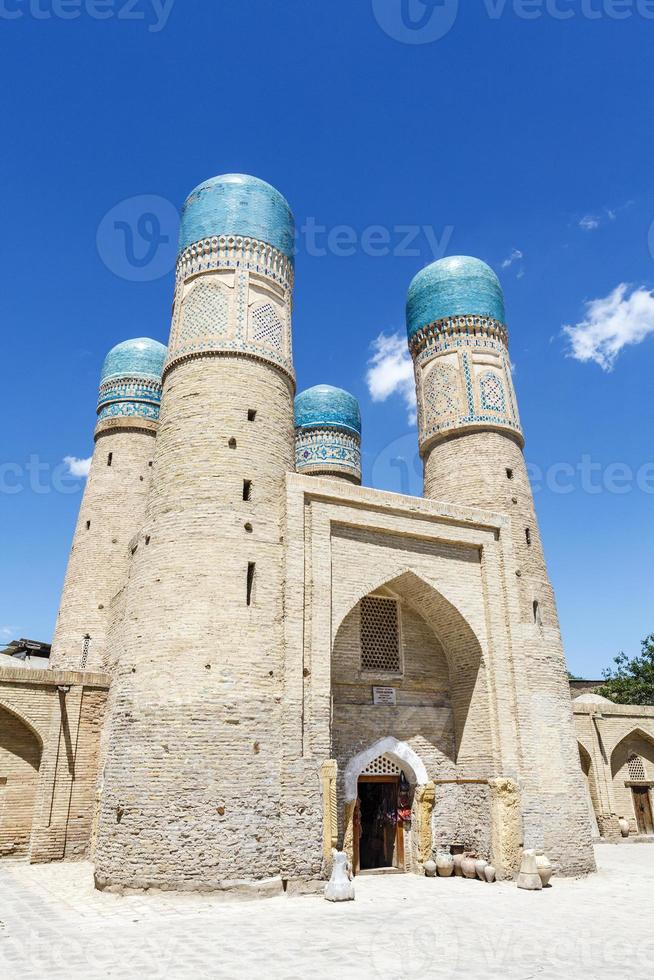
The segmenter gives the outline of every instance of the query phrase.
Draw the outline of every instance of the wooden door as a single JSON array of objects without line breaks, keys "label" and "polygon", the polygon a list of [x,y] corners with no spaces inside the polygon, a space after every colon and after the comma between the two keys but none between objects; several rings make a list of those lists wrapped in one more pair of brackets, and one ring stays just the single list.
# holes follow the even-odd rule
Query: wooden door
[{"label": "wooden door", "polygon": [[640,834],[650,835],[654,834],[654,824],[648,787],[632,787],[638,830]]}]

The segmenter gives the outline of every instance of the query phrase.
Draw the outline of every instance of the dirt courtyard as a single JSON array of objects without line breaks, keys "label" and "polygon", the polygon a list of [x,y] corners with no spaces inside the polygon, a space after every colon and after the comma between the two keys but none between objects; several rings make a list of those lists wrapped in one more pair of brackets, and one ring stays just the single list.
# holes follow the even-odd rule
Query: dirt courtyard
[{"label": "dirt courtyard", "polygon": [[118,897],[94,891],[90,863],[35,865],[6,861],[0,865],[0,977],[7,980],[125,978],[176,980],[183,978],[342,978],[346,980],[407,980],[418,977],[513,978],[606,978],[640,980],[654,975],[654,847],[651,843],[597,844],[598,874],[584,879],[553,879],[552,888],[536,893],[519,891],[514,884],[396,875],[357,878],[355,902],[334,906],[315,896],[238,901],[213,896],[163,895]]}]

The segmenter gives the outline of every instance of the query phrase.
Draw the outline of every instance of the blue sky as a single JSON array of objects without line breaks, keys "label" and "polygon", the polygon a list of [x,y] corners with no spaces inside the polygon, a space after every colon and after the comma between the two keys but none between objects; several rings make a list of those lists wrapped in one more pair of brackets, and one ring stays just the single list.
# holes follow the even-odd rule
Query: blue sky
[{"label": "blue sky", "polygon": [[[2,161],[2,291],[4,427],[0,465],[3,559],[0,575],[0,640],[19,635],[50,639],[83,482],[69,477],[65,457],[90,457],[98,376],[105,351],[128,336],[168,339],[176,214],[187,193],[204,178],[223,172],[250,172],[275,184],[290,200],[299,228],[294,326],[295,362],[300,388],[324,381],[346,387],[361,399],[367,484],[419,492],[416,441],[402,337],[406,289],[416,270],[442,254],[475,254],[495,267],[505,288],[516,384],[536,488],[536,502],[572,671],[597,676],[621,648],[634,654],[653,627],[654,466],[652,381],[654,362],[652,130],[654,5],[643,0],[550,0],[546,2],[429,0],[391,0],[166,0],[0,0],[0,75],[5,93]],[[126,237],[111,233],[115,218],[128,223],[136,263],[127,260]],[[137,222],[152,212],[159,226]]]}]

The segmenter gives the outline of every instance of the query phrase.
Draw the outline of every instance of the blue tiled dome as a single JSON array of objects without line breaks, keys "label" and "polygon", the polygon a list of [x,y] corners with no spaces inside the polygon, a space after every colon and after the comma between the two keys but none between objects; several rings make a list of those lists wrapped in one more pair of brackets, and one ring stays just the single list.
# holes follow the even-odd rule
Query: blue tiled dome
[{"label": "blue tiled dome", "polygon": [[497,275],[487,264],[478,259],[465,256],[452,256],[437,261],[421,270],[415,277],[409,287],[406,312],[407,320],[407,331],[409,339],[423,326],[448,317],[462,315],[475,315],[489,317],[505,323],[505,309],[502,289]]},{"label": "blue tiled dome", "polygon": [[110,350],[105,359],[101,375],[101,385],[113,378],[131,376],[136,376],[156,379],[160,382],[167,351],[166,346],[154,340],[147,338],[138,338],[120,343]]},{"label": "blue tiled dome", "polygon": [[319,385],[301,392],[295,399],[295,425],[297,429],[320,428],[337,428],[346,430],[360,436],[361,432],[361,419],[359,405],[357,399],[345,390],[327,385]]},{"label": "blue tiled dome", "polygon": [[182,209],[179,245],[180,252],[197,241],[216,236],[229,235],[248,237],[268,243],[292,260],[294,253],[295,223],[289,204],[277,190],[266,182],[255,177],[239,174],[228,174],[209,179],[197,187],[189,196]]}]

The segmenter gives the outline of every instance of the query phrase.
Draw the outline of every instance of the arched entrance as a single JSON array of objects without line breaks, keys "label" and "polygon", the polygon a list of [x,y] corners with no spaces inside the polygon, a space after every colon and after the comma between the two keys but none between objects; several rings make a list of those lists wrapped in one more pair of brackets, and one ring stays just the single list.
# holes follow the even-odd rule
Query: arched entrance
[{"label": "arched entrance", "polygon": [[17,715],[0,706],[0,857],[24,855],[28,851],[34,810],[42,745],[36,733]]},{"label": "arched entrance", "polygon": [[611,769],[614,795],[618,816],[624,817],[629,821],[631,832],[649,836],[654,835],[654,737],[641,729],[635,729],[617,744],[611,754]]},{"label": "arched entrance", "polygon": [[[383,845],[377,832],[372,863],[399,866],[404,843],[404,867],[417,871],[431,852],[431,825],[424,815],[434,807],[433,783],[439,782],[434,831],[440,841],[464,841],[486,853],[490,848],[490,804],[481,787],[493,774],[494,717],[490,709],[488,678],[479,640],[461,612],[427,580],[413,571],[405,571],[356,598],[344,613],[334,637],[331,662],[331,752],[338,765],[339,828],[341,840],[354,839],[350,822],[357,821],[357,832],[370,837],[369,824],[387,814],[389,827],[393,811],[411,809],[421,817],[402,821],[405,834],[392,841],[389,828]],[[408,785],[401,788],[402,772]],[[433,787],[423,796],[425,785]],[[358,798],[359,811],[352,809]],[[374,761],[376,769],[366,770]]]},{"label": "arched entrance", "polygon": [[598,808],[598,804],[594,774],[592,770],[592,763],[591,756],[583,745],[579,741],[578,746],[581,766],[584,777],[588,807],[589,819],[592,838],[599,838],[600,834],[597,817]]},{"label": "arched entrance", "polygon": [[[352,831],[351,856],[355,875],[362,871],[391,870],[404,871],[411,851],[411,827],[416,788],[428,784],[428,775],[423,762],[409,745],[389,736],[379,740],[350,760],[345,772],[345,788],[346,804],[352,812]],[[431,807],[426,821],[429,827]]]}]

